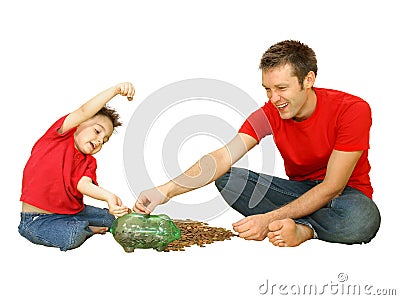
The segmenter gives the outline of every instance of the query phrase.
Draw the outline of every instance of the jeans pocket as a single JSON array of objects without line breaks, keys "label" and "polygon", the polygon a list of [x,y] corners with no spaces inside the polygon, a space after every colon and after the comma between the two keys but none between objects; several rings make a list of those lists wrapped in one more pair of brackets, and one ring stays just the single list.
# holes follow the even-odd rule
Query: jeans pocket
[{"label": "jeans pocket", "polygon": [[331,201],[330,200],[326,206],[326,208],[331,208],[331,209],[335,208],[336,200],[337,202],[337,197],[333,198]]}]

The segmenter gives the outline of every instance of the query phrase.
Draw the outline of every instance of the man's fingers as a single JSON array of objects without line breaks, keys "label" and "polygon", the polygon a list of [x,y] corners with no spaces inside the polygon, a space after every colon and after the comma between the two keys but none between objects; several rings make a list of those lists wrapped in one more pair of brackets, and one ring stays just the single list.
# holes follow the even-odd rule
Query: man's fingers
[{"label": "man's fingers", "polygon": [[233,227],[236,227],[246,223],[247,222],[247,218],[244,218],[232,224]]},{"label": "man's fingers", "polygon": [[248,221],[248,218],[245,218],[233,224],[233,228],[236,232],[240,233],[249,230],[251,227]]},{"label": "man's fingers", "polygon": [[150,210],[140,202],[138,201],[136,201],[135,206],[134,204],[133,210],[138,213],[149,214],[151,213],[151,210]]}]

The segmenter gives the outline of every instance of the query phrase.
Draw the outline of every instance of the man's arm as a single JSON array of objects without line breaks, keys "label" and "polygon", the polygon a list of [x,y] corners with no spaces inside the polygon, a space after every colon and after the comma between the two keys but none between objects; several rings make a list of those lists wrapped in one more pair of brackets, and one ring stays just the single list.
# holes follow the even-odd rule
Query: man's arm
[{"label": "man's arm", "polygon": [[333,150],[333,151],[328,162],[327,171],[325,178],[320,184],[311,189],[296,200],[277,210],[276,212],[279,219],[283,217],[295,219],[309,215],[326,205],[330,201],[337,196],[340,195],[346,186],[351,175],[357,163],[363,152],[363,151],[348,152]]},{"label": "man's arm", "polygon": [[247,217],[233,224],[234,230],[239,231],[239,236],[246,239],[263,240],[266,236],[268,232],[268,225],[273,221],[287,218],[296,219],[309,215],[326,205],[330,201],[341,193],[344,189],[363,151],[348,152],[333,150],[328,163],[325,179],[319,184],[292,202],[272,212]]},{"label": "man's arm", "polygon": [[136,212],[145,213],[150,213],[157,205],[165,203],[172,197],[179,195],[204,186],[214,181],[227,172],[231,166],[235,163],[258,143],[255,139],[247,134],[239,133],[227,144],[223,147],[204,156],[182,174],[171,180],[165,184],[143,192],[139,196],[133,208]]},{"label": "man's arm", "polygon": [[69,114],[64,121],[59,131],[60,134],[67,131],[72,128],[73,128],[86,121],[92,117],[107,103],[114,97],[119,94],[123,96],[127,96],[130,101],[133,96],[135,91],[133,85],[127,82],[128,83],[122,83],[112,87],[100,93],[85,103],[76,110]]}]

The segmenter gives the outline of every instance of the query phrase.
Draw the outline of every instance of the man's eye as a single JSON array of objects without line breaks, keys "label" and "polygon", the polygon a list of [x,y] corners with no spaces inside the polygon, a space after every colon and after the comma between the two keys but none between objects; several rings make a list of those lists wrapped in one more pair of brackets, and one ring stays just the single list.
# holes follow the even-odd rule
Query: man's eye
[{"label": "man's eye", "polygon": [[100,133],[100,130],[99,132],[96,128],[95,131],[95,133],[98,134]]}]

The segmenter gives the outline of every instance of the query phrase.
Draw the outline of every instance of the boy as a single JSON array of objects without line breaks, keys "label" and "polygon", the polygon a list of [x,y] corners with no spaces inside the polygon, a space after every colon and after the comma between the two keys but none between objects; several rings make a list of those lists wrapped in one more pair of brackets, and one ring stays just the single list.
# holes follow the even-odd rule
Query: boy
[{"label": "boy", "polygon": [[[22,194],[20,200],[22,204],[21,221],[18,228],[21,235],[33,243],[53,247],[59,247],[63,252],[78,247],[88,238],[94,234],[107,232],[116,217],[129,213],[128,209],[116,195],[98,186],[96,179],[96,160],[92,155],[100,151],[104,143],[108,141],[113,132],[115,127],[122,125],[118,120],[119,116],[114,110],[105,106],[107,102],[117,95],[127,96],[131,101],[135,91],[132,84],[128,82],[116,85],[102,92],[84,104],[80,108],[56,121],[44,135],[37,141],[32,150],[31,155],[24,169],[22,185]],[[107,202],[108,210],[83,204],[83,195]]]}]

